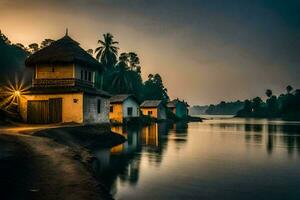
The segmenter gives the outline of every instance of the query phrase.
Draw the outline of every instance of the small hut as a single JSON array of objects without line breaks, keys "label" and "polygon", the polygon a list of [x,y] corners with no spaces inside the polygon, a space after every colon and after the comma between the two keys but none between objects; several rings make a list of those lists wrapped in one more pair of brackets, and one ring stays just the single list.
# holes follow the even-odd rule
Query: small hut
[{"label": "small hut", "polygon": [[159,120],[163,120],[167,118],[166,113],[166,109],[161,100],[146,100],[140,105],[143,115],[147,115],[151,117],[155,118]]},{"label": "small hut", "polygon": [[177,98],[178,99],[175,99],[167,103],[167,108],[173,112],[177,117],[182,118],[186,118],[188,115],[188,109],[189,105],[186,103],[188,102],[182,101]]},{"label": "small hut", "polygon": [[126,121],[131,119],[132,118],[136,118],[140,116],[140,108],[138,100],[136,99],[134,95],[125,94],[123,95],[116,95],[110,98],[110,111],[109,115],[110,121],[119,123],[123,123],[124,119]]},{"label": "small hut", "polygon": [[95,88],[95,74],[103,69],[102,65],[83,49],[78,45],[80,44],[66,34],[64,37],[54,42],[48,46],[38,51],[29,57],[25,63],[27,67],[34,69],[32,85],[28,92],[22,95],[20,99],[20,113],[25,122],[32,123],[64,123],[68,122],[85,123],[109,123],[109,98],[111,97],[108,93]]}]

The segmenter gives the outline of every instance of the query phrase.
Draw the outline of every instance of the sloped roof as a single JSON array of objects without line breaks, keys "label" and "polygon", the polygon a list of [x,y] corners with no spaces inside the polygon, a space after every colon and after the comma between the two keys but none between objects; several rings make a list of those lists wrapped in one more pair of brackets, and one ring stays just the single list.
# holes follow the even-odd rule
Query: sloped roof
[{"label": "sloped roof", "polygon": [[110,103],[121,103],[128,99],[128,98],[132,98],[133,99],[138,103],[139,103],[137,99],[136,99],[134,95],[128,94],[123,94],[119,95],[116,95],[111,97],[110,99]]},{"label": "sloped roof", "polygon": [[187,107],[189,107],[188,103],[183,100],[184,101],[182,101],[178,99],[175,99],[167,103],[167,107],[169,108],[173,108],[177,106],[176,105],[177,103],[181,103],[185,105]]},{"label": "sloped roof", "polygon": [[83,49],[80,47],[79,43],[75,41],[70,37],[66,34],[64,37],[52,43],[48,46],[38,51],[26,59],[25,63],[28,67],[37,65],[38,64],[70,64],[74,63],[99,70],[103,69],[102,65],[99,62]]},{"label": "sloped roof", "polygon": [[143,102],[140,106],[141,107],[145,107],[143,108],[149,107],[150,108],[157,107],[163,102],[160,100],[147,100]]},{"label": "sloped roof", "polygon": [[172,101],[171,101],[167,103],[167,107],[170,108],[175,108],[176,106],[174,102]]}]

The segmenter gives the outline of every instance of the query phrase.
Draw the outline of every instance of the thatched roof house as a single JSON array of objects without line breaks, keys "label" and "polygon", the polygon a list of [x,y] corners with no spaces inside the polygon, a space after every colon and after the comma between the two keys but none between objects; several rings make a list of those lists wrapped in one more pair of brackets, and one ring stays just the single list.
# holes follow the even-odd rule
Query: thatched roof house
[{"label": "thatched roof house", "polygon": [[26,66],[34,69],[34,76],[32,86],[27,93],[22,96],[20,103],[20,113],[25,122],[34,123],[64,123],[68,122],[87,123],[109,123],[109,99],[111,96],[106,92],[99,90],[95,87],[95,74],[103,69],[101,64],[83,49],[78,45],[80,44],[67,35],[33,54],[26,61]]}]

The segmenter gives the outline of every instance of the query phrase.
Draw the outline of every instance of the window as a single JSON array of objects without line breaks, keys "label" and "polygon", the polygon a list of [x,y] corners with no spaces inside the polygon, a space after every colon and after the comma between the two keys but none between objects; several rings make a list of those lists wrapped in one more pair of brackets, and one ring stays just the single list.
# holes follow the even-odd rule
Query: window
[{"label": "window", "polygon": [[148,111],[148,115],[152,115],[152,111]]},{"label": "window", "polygon": [[110,106],[110,112],[113,113],[113,106]]},{"label": "window", "polygon": [[85,79],[83,80],[87,80],[87,71],[85,69]]},{"label": "window", "polygon": [[83,70],[81,70],[81,80],[83,80]]},{"label": "window", "polygon": [[127,111],[128,116],[132,116],[133,112],[133,108],[131,107],[129,107],[128,106]]},{"label": "window", "polygon": [[98,114],[101,113],[101,100],[99,98],[97,101],[97,112]]},{"label": "window", "polygon": [[88,81],[91,81],[92,77],[92,73],[90,72],[88,72]]}]

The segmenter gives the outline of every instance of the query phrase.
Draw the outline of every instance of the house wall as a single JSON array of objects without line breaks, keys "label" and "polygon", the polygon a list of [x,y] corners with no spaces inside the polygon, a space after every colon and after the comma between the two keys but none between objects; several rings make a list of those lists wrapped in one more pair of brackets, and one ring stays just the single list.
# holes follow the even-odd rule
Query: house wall
[{"label": "house wall", "polygon": [[186,117],[188,115],[187,108],[185,105],[186,104],[181,103],[177,103],[176,106],[176,113],[175,113],[177,117],[181,117],[179,118]]},{"label": "house wall", "polygon": [[[87,95],[85,93],[83,100],[83,119],[84,123],[109,123],[109,100],[110,99],[97,96]],[[97,106],[98,98],[101,102],[100,111],[100,113],[98,113]]]},{"label": "house wall", "polygon": [[73,64],[69,64],[67,65],[41,65],[36,67],[35,71],[35,75],[36,79],[53,79],[70,78],[74,78],[74,66]]},{"label": "house wall", "polygon": [[[140,110],[139,105],[136,101],[131,98],[126,99],[123,103],[123,118],[132,117],[139,117],[140,113]],[[128,113],[127,108],[128,108],[131,107],[133,108],[132,116],[128,116]]]},{"label": "house wall", "polygon": [[[95,83],[95,71],[93,70],[91,70],[77,64],[75,66],[75,75],[74,75],[76,79],[78,79],[87,81],[89,80],[85,79],[85,71],[87,71],[87,75],[90,71],[92,74],[92,80],[91,82]],[[83,73],[83,77],[81,77],[81,70]]]},{"label": "house wall", "polygon": [[120,103],[113,103],[115,104],[110,104],[110,106],[113,106],[113,112],[110,112],[109,115],[109,119],[116,122],[123,123],[123,113],[122,104]]},{"label": "house wall", "polygon": [[141,108],[141,110],[143,114],[144,115],[148,116],[148,111],[152,111],[152,115],[149,116],[156,118],[157,118],[158,114],[158,112],[157,108]]},{"label": "house wall", "polygon": [[81,93],[74,93],[72,94],[53,94],[49,95],[45,94],[41,95],[22,95],[20,99],[20,112],[21,116],[26,123],[27,119],[27,102],[30,100],[48,100],[51,98],[62,98],[62,122],[64,123],[71,122],[82,123],[83,121],[83,94]]},{"label": "house wall", "polygon": [[163,106],[159,106],[158,110],[157,119],[163,119],[161,120],[167,119],[166,112],[166,108]]}]

